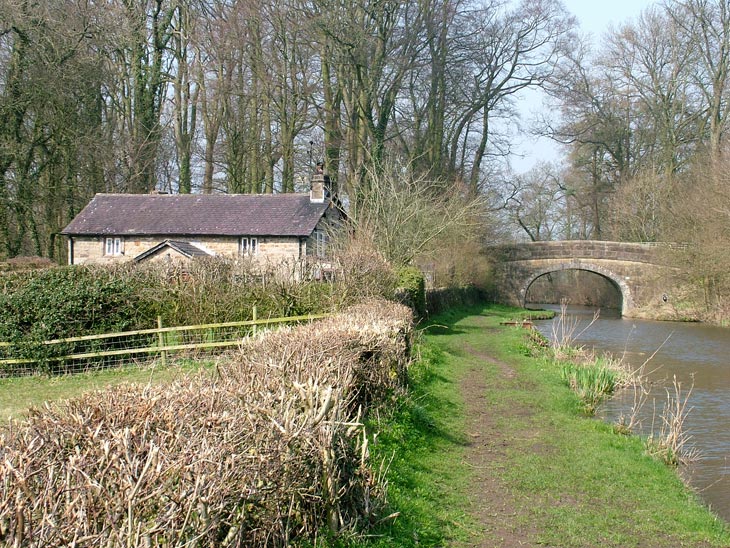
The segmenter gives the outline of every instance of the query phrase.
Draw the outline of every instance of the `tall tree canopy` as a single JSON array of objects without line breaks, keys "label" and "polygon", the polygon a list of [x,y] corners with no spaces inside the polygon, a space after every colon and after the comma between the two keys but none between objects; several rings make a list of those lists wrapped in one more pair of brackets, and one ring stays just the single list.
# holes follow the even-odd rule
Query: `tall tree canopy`
[{"label": "tall tree canopy", "polygon": [[581,204],[588,237],[600,239],[658,240],[678,237],[672,229],[675,207],[672,203],[685,194],[687,185],[696,185],[696,163],[719,163],[727,152],[730,117],[730,5],[727,0],[665,0],[649,7],[636,18],[608,31],[594,48],[583,44],[564,57],[545,88],[554,100],[556,116],[546,117],[542,131],[564,146],[567,154],[563,178],[570,183],[571,192]]},{"label": "tall tree canopy", "polygon": [[557,0],[404,0],[247,0],[25,0],[0,3],[0,258],[28,254],[63,257],[57,233],[96,192],[146,192],[157,189],[173,192],[285,192],[302,189],[315,160],[323,159],[334,185],[353,207],[369,194],[369,181],[393,156],[445,185],[480,194],[494,163],[503,161],[510,148],[494,121],[514,120],[514,98],[521,89],[543,86],[572,47],[573,20]]}]

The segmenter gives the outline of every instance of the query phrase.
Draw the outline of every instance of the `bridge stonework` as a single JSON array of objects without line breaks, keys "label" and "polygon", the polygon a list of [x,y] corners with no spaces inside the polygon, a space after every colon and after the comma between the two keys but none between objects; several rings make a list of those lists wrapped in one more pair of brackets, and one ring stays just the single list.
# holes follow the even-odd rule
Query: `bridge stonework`
[{"label": "bridge stonework", "polygon": [[622,315],[629,317],[663,317],[662,309],[665,304],[663,297],[673,286],[674,270],[667,265],[666,248],[648,244],[584,240],[566,241],[534,242],[490,247],[489,253],[494,262],[495,286],[495,301],[515,306],[524,306],[529,287],[538,278],[546,274],[563,270],[581,270],[595,273],[611,281],[622,295]]}]

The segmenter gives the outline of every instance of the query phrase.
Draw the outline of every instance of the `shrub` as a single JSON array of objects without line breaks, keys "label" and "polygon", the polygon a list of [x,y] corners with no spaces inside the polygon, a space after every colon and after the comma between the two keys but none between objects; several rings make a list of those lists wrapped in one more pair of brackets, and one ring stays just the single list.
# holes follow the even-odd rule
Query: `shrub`
[{"label": "shrub", "polygon": [[259,318],[277,317],[334,311],[367,298],[392,295],[395,282],[390,266],[366,250],[352,250],[341,257],[334,281],[324,282],[313,279],[303,263],[260,265],[245,261],[222,258],[194,261],[188,265],[175,264],[125,265],[110,267],[75,266],[30,273],[17,273],[1,277],[3,287],[0,296],[0,340],[14,343],[14,355],[39,362],[32,367],[47,372],[56,372],[63,364],[52,359],[73,352],[73,344],[43,345],[45,340],[156,327],[158,315],[166,326],[194,325],[252,319],[252,310],[256,306]]},{"label": "shrub", "polygon": [[425,281],[423,273],[417,267],[411,266],[401,267],[398,271],[398,286],[404,297],[404,303],[409,305],[414,311],[419,318],[425,317],[427,312],[426,307],[426,300]]},{"label": "shrub", "polygon": [[7,283],[4,291],[0,295],[0,340],[16,340],[27,338],[40,340],[135,328],[146,313],[136,279],[117,275],[113,270],[82,267],[68,267],[34,272],[18,275]]},{"label": "shrub", "polygon": [[333,241],[334,247],[336,269],[335,278],[340,301],[342,304],[357,302],[370,298],[379,297],[390,299],[394,297],[397,284],[397,275],[392,265],[385,258],[375,245],[372,233],[359,233],[342,235]]},{"label": "shrub", "polygon": [[493,267],[484,250],[483,243],[485,237],[470,238],[468,234],[462,234],[456,233],[436,253],[431,256],[431,263],[433,267],[434,287],[476,287],[485,292],[493,290]]},{"label": "shrub", "polygon": [[480,303],[484,303],[487,299],[485,292],[478,288],[473,286],[467,286],[463,287],[449,287],[427,290],[426,295],[428,313],[432,315],[440,313],[452,308],[461,308],[475,305]]},{"label": "shrub", "polygon": [[128,276],[120,276],[115,270],[83,267],[67,267],[15,274],[6,278],[3,291],[0,295],[0,341],[13,342],[13,357],[34,360],[33,370],[51,373],[59,371],[63,364],[53,358],[74,352],[74,343],[44,345],[43,341],[97,333],[114,332],[152,326],[146,321],[150,314],[140,288],[139,280]]}]

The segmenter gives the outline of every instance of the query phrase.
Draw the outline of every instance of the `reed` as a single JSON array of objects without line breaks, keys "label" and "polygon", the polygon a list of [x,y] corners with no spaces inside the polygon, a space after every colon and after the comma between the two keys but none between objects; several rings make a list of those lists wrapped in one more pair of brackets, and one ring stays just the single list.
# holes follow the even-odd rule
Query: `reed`
[{"label": "reed", "polygon": [[646,442],[647,453],[671,466],[685,465],[692,462],[699,458],[698,451],[690,446],[692,437],[685,428],[685,421],[692,408],[689,403],[693,388],[693,384],[685,393],[682,388],[682,384],[674,375],[672,386],[666,388],[667,399],[660,414],[659,432],[652,431]]},{"label": "reed", "polygon": [[600,311],[596,310],[593,317],[587,325],[581,326],[580,319],[567,313],[567,302],[562,299],[561,304],[560,312],[551,323],[552,333],[551,339],[553,353],[557,359],[570,358],[580,351],[580,347],[576,347],[575,341],[599,319]]},{"label": "reed", "polygon": [[589,363],[575,363],[569,362],[562,365],[562,378],[578,396],[586,414],[594,415],[600,402],[613,393],[618,383],[618,375],[616,371],[597,362]]}]

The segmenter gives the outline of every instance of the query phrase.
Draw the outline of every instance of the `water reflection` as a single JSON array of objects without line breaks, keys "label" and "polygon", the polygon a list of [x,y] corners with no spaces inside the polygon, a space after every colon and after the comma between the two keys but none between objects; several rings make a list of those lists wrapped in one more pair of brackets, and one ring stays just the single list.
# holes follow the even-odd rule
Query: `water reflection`
[{"label": "water reflection", "polygon": [[[657,433],[661,422],[659,414],[666,399],[666,391],[675,375],[685,391],[692,387],[689,403],[692,409],[685,423],[686,430],[691,436],[691,443],[700,453],[700,460],[682,472],[716,513],[730,520],[730,397],[730,330],[699,324],[622,319],[617,312],[607,310],[601,312],[599,320],[582,333],[575,343],[621,357],[635,369],[648,360],[646,370],[653,385],[650,396],[641,413],[643,434],[651,433],[652,425]],[[618,394],[601,408],[602,417],[612,422],[629,412],[633,402],[633,390]],[[592,321],[594,308],[570,306],[567,313],[578,320],[577,334]],[[549,338],[552,334],[551,321],[536,322],[541,332]],[[559,310],[559,305],[533,305],[532,307]]]}]

